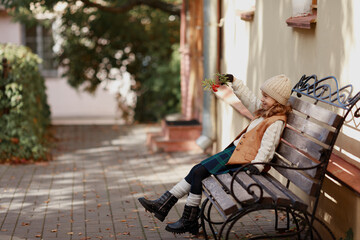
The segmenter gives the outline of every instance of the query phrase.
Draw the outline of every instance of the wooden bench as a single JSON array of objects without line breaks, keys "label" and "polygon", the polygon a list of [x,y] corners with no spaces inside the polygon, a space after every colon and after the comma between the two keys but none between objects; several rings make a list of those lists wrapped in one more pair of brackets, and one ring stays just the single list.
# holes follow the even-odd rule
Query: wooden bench
[{"label": "wooden bench", "polygon": [[[248,239],[258,239],[295,236],[300,239],[309,238],[313,239],[315,235],[321,240],[319,232],[314,228],[314,221],[320,222],[330,234],[333,239],[336,239],[328,227],[315,217],[321,189],[325,176],[326,170],[331,153],[340,130],[347,116],[352,112],[353,117],[359,117],[359,108],[354,107],[360,98],[360,92],[352,96],[353,87],[349,85],[339,89],[337,79],[331,76],[319,80],[316,75],[308,76],[304,75],[294,87],[290,101],[293,111],[289,116],[281,141],[275,153],[273,160],[269,163],[255,163],[271,166],[273,175],[269,173],[258,175],[249,175],[244,171],[245,165],[235,173],[211,176],[203,181],[203,191],[206,197],[201,209],[201,222],[205,237],[207,240],[206,223],[208,224],[215,239],[223,238],[228,239],[234,224],[244,216],[256,210],[269,209],[275,209],[275,233],[271,236],[258,236]],[[277,214],[278,210],[285,211],[287,218],[287,226],[279,233]],[[213,205],[224,220],[216,222],[211,219]],[[297,191],[290,190],[291,185],[297,186],[308,199],[304,199],[299,196]],[[290,218],[295,224],[295,229],[289,229]],[[319,101],[323,105],[330,105],[330,109],[318,105]],[[216,233],[215,225],[221,226]],[[278,180],[280,175],[286,181]]]}]

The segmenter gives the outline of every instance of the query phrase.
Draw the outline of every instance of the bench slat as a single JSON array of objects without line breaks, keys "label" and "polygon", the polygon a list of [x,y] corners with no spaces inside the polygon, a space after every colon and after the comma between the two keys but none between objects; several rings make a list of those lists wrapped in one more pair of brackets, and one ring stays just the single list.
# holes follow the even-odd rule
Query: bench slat
[{"label": "bench slat", "polygon": [[238,208],[235,202],[224,190],[219,182],[212,176],[210,176],[202,181],[204,187],[209,194],[216,200],[215,204],[227,215],[231,214],[232,213],[238,209]]},{"label": "bench slat", "polygon": [[333,132],[328,129],[310,121],[300,116],[293,113],[290,113],[287,119],[287,123],[298,130],[299,132],[304,133],[326,144],[330,144],[334,136],[334,132]]},{"label": "bench slat", "polygon": [[290,190],[288,189],[282,184],[272,176],[269,174],[265,174],[264,177],[274,185],[280,189],[291,199],[292,203],[293,206],[297,209],[303,210],[303,211],[307,210],[308,205],[303,201],[296,195]]},{"label": "bench slat", "polygon": [[322,154],[325,150],[326,149],[322,146],[312,141],[308,138],[307,138],[303,135],[294,131],[289,128],[285,127],[282,137],[284,140],[294,146],[301,151],[306,153],[316,160],[320,161]]},{"label": "bench slat", "polygon": [[259,175],[252,175],[251,177],[271,195],[274,201],[274,203],[284,205],[292,204],[292,203],[291,199],[275,186],[264,177],[265,176]]},{"label": "bench slat", "polygon": [[[318,186],[318,182],[315,180],[311,179],[302,173],[302,171],[297,170],[287,169],[279,167],[272,167],[275,169],[281,174],[309,195],[313,196]],[[275,163],[280,165],[289,166],[286,164],[284,164],[283,160],[277,156],[275,153],[274,159]]]},{"label": "bench slat", "polygon": [[292,108],[311,117],[336,128],[341,122],[342,117],[331,111],[321,107],[308,102],[303,101],[293,96],[291,96],[289,100],[290,104],[291,104]]},{"label": "bench slat", "polygon": [[[248,194],[248,193],[238,182],[234,181],[234,193],[235,195],[241,203],[243,203],[247,204],[252,203],[255,201],[252,195]],[[223,183],[227,190],[230,192],[231,187],[231,183],[232,177],[230,174],[221,174],[215,176],[219,181]]]},{"label": "bench slat", "polygon": [[[300,152],[283,142],[281,142],[277,150],[277,153],[293,164],[298,167],[311,167],[318,164]],[[315,168],[317,169],[312,169],[304,171],[312,177],[318,176],[319,168]]]},{"label": "bench slat", "polygon": [[[251,184],[257,184],[251,177],[244,172],[240,172],[237,176],[237,178],[236,180],[245,188]],[[263,203],[267,204],[271,204],[273,200],[270,194],[265,191],[263,191],[263,197],[261,201]],[[260,195],[260,191],[257,186],[256,188],[255,186],[250,189],[253,190],[256,196],[259,197]]]}]

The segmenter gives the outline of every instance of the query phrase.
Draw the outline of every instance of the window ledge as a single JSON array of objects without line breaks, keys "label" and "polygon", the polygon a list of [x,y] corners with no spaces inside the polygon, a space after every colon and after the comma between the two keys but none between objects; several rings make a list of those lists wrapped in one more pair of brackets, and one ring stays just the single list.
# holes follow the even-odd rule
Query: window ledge
[{"label": "window ledge", "polygon": [[[333,153],[330,158],[329,163],[327,169],[327,174],[341,183],[345,185],[358,194],[360,194],[360,169],[338,156]],[[215,96],[220,99],[232,106],[235,110],[245,117],[250,120],[253,118],[252,114],[247,109],[228,87],[221,86],[218,92],[215,93]]]},{"label": "window ledge", "polygon": [[240,16],[241,19],[245,21],[252,21],[254,18],[255,10],[242,11],[238,10],[236,14],[239,16]]},{"label": "window ledge", "polygon": [[287,25],[290,27],[299,28],[310,29],[315,26],[317,18],[317,15],[315,14],[308,14],[310,15],[295,17],[291,17],[286,20]]},{"label": "window ledge", "polygon": [[334,154],[332,154],[330,158],[328,167],[327,168],[327,172],[330,176],[334,178],[343,184],[347,186],[358,194],[360,194],[360,169],[338,156]]}]

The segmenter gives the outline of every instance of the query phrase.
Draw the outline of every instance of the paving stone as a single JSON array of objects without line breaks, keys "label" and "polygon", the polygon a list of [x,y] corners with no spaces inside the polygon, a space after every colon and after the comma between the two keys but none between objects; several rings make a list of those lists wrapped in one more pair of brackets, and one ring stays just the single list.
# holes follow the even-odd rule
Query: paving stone
[{"label": "paving stone", "polygon": [[[29,165],[0,165],[0,239],[42,239],[46,240],[59,239],[149,239],[197,239],[189,234],[175,235],[166,231],[165,227],[167,223],[177,221],[181,216],[186,199],[181,199],[178,203],[170,212],[164,222],[161,222],[145,211],[136,199],[143,196],[154,199],[168,190],[185,176],[193,165],[205,158],[206,154],[193,152],[187,153],[151,153],[145,145],[146,139],[146,132],[160,129],[158,125],[113,126],[109,125],[75,125],[73,126],[55,126],[57,142],[53,152],[54,160],[49,162]],[[254,229],[259,232],[271,231],[274,221],[273,212],[268,212],[255,213],[242,219],[236,231],[235,239],[240,239],[249,232],[254,233]],[[266,217],[259,218],[260,214]]]}]

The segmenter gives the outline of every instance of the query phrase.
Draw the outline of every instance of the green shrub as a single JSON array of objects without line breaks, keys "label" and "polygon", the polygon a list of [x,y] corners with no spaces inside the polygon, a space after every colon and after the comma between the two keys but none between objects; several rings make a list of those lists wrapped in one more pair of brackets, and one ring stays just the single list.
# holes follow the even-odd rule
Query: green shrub
[{"label": "green shrub", "polygon": [[47,100],[46,91],[44,80],[39,71],[40,58],[25,47],[8,44],[0,44],[0,60],[6,57],[10,69],[4,78],[4,68],[2,64],[0,66],[0,154],[0,162],[16,163],[23,162],[44,160],[48,159],[48,145],[46,139],[50,122],[50,109]]}]

